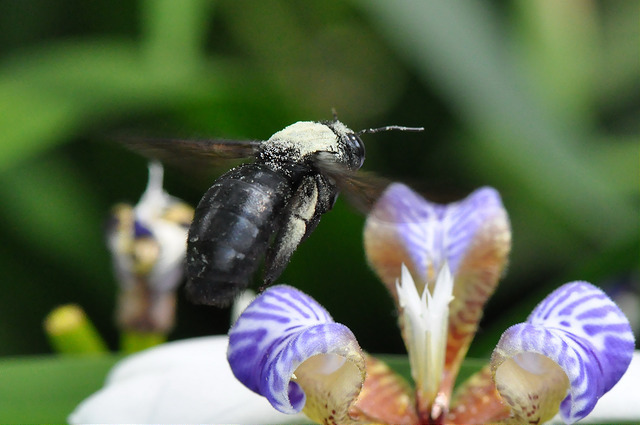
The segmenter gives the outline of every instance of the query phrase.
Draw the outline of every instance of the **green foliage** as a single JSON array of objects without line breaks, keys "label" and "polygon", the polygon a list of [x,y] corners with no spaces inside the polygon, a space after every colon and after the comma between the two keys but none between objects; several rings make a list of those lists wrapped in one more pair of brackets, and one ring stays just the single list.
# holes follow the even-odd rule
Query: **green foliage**
[{"label": "green foliage", "polygon": [[[486,357],[505,325],[524,319],[532,306],[558,284],[581,278],[606,287],[614,282],[637,283],[640,248],[638,242],[638,119],[640,61],[637,56],[639,2],[621,1],[527,2],[442,2],[367,0],[355,2],[148,0],[126,5],[104,1],[55,3],[31,0],[0,3],[0,137],[0,228],[3,295],[0,300],[0,355],[42,354],[49,351],[40,321],[59,303],[80,303],[113,347],[118,344],[113,325],[114,281],[102,237],[102,222],[112,204],[121,201],[136,202],[146,183],[145,161],[108,140],[110,134],[137,128],[161,136],[264,138],[293,121],[327,119],[335,107],[341,120],[354,129],[392,124],[426,126],[423,135],[395,133],[367,136],[367,169],[406,181],[427,193],[450,200],[480,185],[493,185],[501,192],[512,220],[514,244],[510,271],[490,304],[472,353]],[[362,218],[340,201],[294,256],[281,281],[299,286],[322,302],[337,320],[351,326],[364,348],[373,352],[403,353],[391,303],[364,261],[361,245]],[[177,327],[171,339],[227,331],[227,312],[189,305],[180,298]],[[204,174],[171,169],[167,171],[167,191],[195,205],[220,168]],[[29,421],[63,420],[62,412],[91,390],[105,366],[82,389],[78,373],[78,391],[63,402],[55,400]],[[45,373],[29,372],[28,360],[11,360],[20,366],[24,386],[46,388]],[[72,360],[51,360],[44,369],[71,367]],[[63,391],[50,396],[67,397]]]},{"label": "green foliage", "polygon": [[60,357],[56,356],[46,357],[35,357],[20,359],[5,359],[0,361],[0,373],[2,377],[0,384],[0,410],[3,423],[66,423],[66,419],[70,412],[85,398],[102,387],[106,374],[119,358],[113,354],[88,357]]}]

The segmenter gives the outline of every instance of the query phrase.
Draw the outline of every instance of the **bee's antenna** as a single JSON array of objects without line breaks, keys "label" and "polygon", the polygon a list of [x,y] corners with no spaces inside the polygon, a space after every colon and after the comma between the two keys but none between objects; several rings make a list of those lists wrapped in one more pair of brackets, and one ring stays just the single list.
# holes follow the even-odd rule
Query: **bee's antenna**
[{"label": "bee's antenna", "polygon": [[384,127],[365,129],[360,131],[355,134],[359,136],[362,134],[369,134],[387,131],[391,131],[396,130],[400,131],[417,132],[423,131],[426,129],[423,127],[408,127],[402,126],[393,125]]},{"label": "bee's antenna", "polygon": [[336,111],[335,107],[333,107],[331,108],[333,119],[333,121],[338,121],[337,111]]}]

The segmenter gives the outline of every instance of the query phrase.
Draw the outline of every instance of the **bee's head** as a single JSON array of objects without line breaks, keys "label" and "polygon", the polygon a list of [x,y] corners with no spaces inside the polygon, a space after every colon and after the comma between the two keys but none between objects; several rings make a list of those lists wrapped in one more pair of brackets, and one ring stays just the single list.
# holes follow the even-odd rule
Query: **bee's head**
[{"label": "bee's head", "polygon": [[391,130],[414,131],[421,131],[423,128],[415,128],[391,126],[374,129],[369,129],[355,132],[347,127],[335,118],[330,121],[315,122],[309,121],[301,121],[293,124],[274,134],[263,144],[257,157],[266,163],[279,164],[283,161],[306,161],[311,160],[319,153],[325,153],[331,155],[331,160],[343,164],[352,171],[358,170],[363,164],[365,157],[365,147],[360,137],[362,133],[373,133]]},{"label": "bee's head", "polygon": [[335,133],[338,138],[339,146],[343,151],[345,163],[350,170],[358,170],[363,165],[365,158],[365,146],[359,135],[347,127],[341,122],[336,119],[332,121],[322,122],[327,126]]},{"label": "bee's head", "polygon": [[361,134],[369,134],[394,130],[415,132],[416,131],[424,131],[423,127],[388,126],[377,128],[366,129],[356,132],[354,132],[336,119],[335,114],[333,121],[322,122],[326,125],[337,135],[341,146],[344,150],[346,162],[348,167],[353,170],[359,169],[363,164],[365,157],[365,146],[360,137]]}]

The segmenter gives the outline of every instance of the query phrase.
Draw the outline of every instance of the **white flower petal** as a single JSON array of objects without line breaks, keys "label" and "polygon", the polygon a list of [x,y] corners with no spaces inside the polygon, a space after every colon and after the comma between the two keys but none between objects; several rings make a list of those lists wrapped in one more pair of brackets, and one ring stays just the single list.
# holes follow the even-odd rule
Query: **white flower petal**
[{"label": "white flower petal", "polygon": [[229,339],[225,336],[214,336],[170,343],[133,355],[116,365],[108,377],[106,386],[82,402],[68,418],[69,423],[200,423],[271,424],[304,423],[309,421],[304,415],[288,415],[279,413],[262,397],[248,390],[233,376],[226,359],[226,350]]}]

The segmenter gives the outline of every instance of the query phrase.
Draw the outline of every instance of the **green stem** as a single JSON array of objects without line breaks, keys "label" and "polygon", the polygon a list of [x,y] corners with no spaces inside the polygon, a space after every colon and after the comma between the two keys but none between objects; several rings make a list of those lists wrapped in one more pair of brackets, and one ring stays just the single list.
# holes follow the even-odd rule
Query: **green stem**
[{"label": "green stem", "polygon": [[127,354],[134,353],[161,344],[166,341],[167,337],[166,334],[159,332],[151,332],[147,333],[128,330],[124,330],[121,335],[121,351]]},{"label": "green stem", "polygon": [[106,344],[84,312],[81,307],[71,304],[55,308],[46,318],[44,324],[45,331],[54,350],[61,354],[101,354],[109,351]]}]

